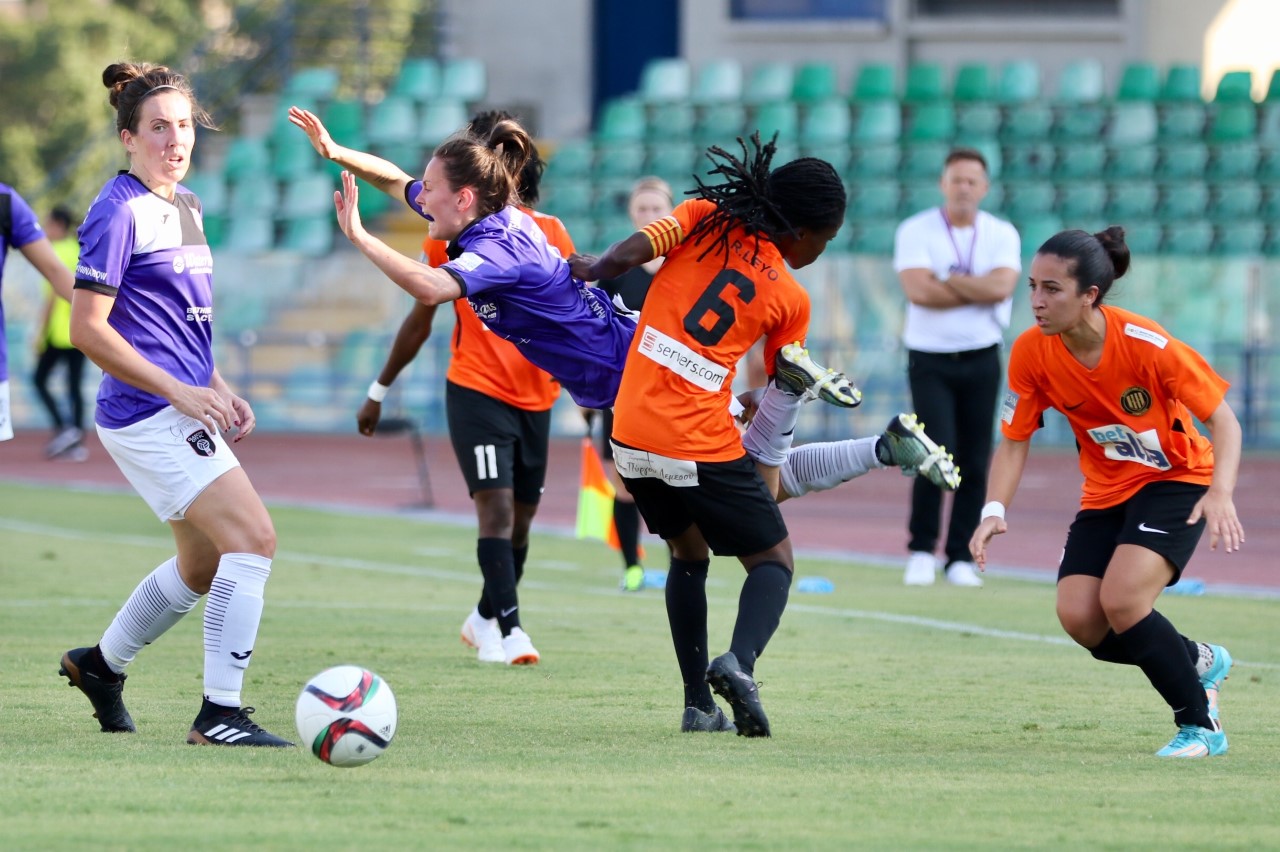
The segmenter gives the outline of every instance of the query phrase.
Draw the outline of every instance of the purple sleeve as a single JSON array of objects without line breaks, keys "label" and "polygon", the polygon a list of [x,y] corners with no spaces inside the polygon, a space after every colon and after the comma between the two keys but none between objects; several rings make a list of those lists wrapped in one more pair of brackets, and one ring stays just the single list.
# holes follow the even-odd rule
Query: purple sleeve
[{"label": "purple sleeve", "polygon": [[92,206],[78,232],[80,247],[79,261],[76,270],[76,280],[97,291],[112,293],[120,287],[134,244],[134,220],[128,206],[103,199]]},{"label": "purple sleeve", "polygon": [[11,214],[12,247],[19,248],[46,236],[37,217],[25,200],[15,192],[9,189]]},{"label": "purple sleeve", "polygon": [[488,291],[500,290],[520,280],[524,264],[509,248],[500,244],[497,240],[482,239],[471,242],[463,253],[441,267],[452,274],[463,283],[465,293],[469,296]]}]

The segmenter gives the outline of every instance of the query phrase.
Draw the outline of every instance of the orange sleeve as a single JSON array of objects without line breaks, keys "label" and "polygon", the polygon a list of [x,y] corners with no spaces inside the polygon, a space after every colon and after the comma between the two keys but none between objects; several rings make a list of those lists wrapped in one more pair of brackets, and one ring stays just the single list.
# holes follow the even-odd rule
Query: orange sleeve
[{"label": "orange sleeve", "polygon": [[1008,375],[1006,394],[1000,409],[1000,427],[1003,436],[1011,440],[1028,441],[1041,424],[1043,413],[1051,404],[1040,394],[1044,384],[1039,377],[1039,341],[1030,336],[1042,334],[1038,329],[1032,328],[1020,335],[1015,341],[1010,352],[1007,371]]},{"label": "orange sleeve", "polygon": [[577,251],[569,233],[561,220],[554,216],[534,211],[527,211],[532,214],[536,223],[546,236],[549,244],[558,249],[563,257],[567,259]]}]

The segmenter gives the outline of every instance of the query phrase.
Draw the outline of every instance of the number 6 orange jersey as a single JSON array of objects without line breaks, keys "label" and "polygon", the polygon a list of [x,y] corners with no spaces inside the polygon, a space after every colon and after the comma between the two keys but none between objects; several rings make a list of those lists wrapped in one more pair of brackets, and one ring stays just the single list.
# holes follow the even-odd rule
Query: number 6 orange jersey
[{"label": "number 6 orange jersey", "polygon": [[715,210],[713,202],[697,199],[682,202],[671,215],[644,228],[656,253],[667,257],[650,286],[627,359],[615,407],[614,438],[630,446],[676,458],[712,462],[731,461],[745,454],[729,408],[736,365],[755,342],[765,336],[765,362],[770,372],[779,348],[807,337],[810,314],[809,295],[788,271],[777,247],[767,239],[750,237],[739,227],[729,231],[727,259],[715,233],[694,241],[684,241],[700,220]]}]

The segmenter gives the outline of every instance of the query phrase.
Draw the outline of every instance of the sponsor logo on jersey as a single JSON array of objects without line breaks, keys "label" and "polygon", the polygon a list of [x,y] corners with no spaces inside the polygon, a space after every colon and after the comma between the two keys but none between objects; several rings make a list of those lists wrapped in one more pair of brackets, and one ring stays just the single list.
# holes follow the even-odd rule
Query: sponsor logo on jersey
[{"label": "sponsor logo on jersey", "polygon": [[1131,415],[1138,416],[1146,413],[1150,408],[1152,400],[1151,393],[1144,388],[1135,386],[1127,389],[1120,395],[1120,403],[1124,411]]},{"label": "sponsor logo on jersey", "polygon": [[188,306],[186,316],[188,322],[207,323],[212,321],[213,317],[213,309],[210,307]]},{"label": "sponsor logo on jersey", "polygon": [[1088,429],[1087,433],[1092,440],[1104,449],[1104,455],[1110,459],[1137,463],[1160,470],[1169,470],[1172,466],[1163,450],[1155,430],[1146,430],[1138,434],[1122,423],[1106,426]]},{"label": "sponsor logo on jersey", "polygon": [[82,263],[78,263],[76,269],[76,276],[82,279],[100,282],[106,282],[108,278],[107,273],[85,265]]},{"label": "sponsor logo on jersey", "polygon": [[707,359],[673,338],[649,326],[645,326],[641,333],[641,341],[638,348],[639,354],[670,370],[696,386],[711,391],[717,391],[722,389],[728,376],[728,369]]},{"label": "sponsor logo on jersey", "polygon": [[1007,390],[1001,407],[1000,419],[1007,424],[1012,424],[1017,406],[1020,399],[1019,395],[1011,390]]},{"label": "sponsor logo on jersey", "polygon": [[1126,323],[1124,333],[1128,336],[1145,341],[1154,345],[1161,349],[1165,348],[1169,342],[1167,338],[1154,331],[1130,323]]},{"label": "sponsor logo on jersey", "polygon": [[192,274],[211,274],[213,266],[212,256],[208,251],[202,252],[190,251],[176,253],[172,261],[172,269],[177,275],[185,272]]},{"label": "sponsor logo on jersey", "polygon": [[697,463],[689,460],[675,459],[658,454],[621,446],[612,442],[615,465],[621,476],[631,479],[650,478],[660,479],[670,485],[677,487],[692,487],[698,485]]},{"label": "sponsor logo on jersey", "polygon": [[450,262],[452,266],[465,272],[472,272],[485,262],[484,258],[477,254],[470,252],[464,252],[456,259]]},{"label": "sponsor logo on jersey", "polygon": [[216,451],[216,445],[204,429],[200,429],[185,436],[185,440],[198,455],[205,457],[210,457],[214,455]]},{"label": "sponsor logo on jersey", "polygon": [[477,317],[484,323],[496,322],[498,318],[498,308],[496,304],[492,302],[479,302],[472,300],[468,301]]}]

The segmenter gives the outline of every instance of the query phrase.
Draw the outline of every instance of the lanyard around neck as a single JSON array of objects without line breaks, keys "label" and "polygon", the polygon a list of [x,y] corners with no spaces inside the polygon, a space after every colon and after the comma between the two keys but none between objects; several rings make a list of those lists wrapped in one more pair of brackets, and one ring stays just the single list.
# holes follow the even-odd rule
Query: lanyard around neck
[{"label": "lanyard around neck", "polygon": [[957,271],[967,275],[973,275],[973,263],[976,250],[976,245],[978,233],[976,214],[973,225],[973,233],[969,248],[967,261],[962,257],[960,249],[955,237],[953,227],[944,209],[940,206],[939,210],[945,224],[948,236],[956,256],[956,265],[951,271]]}]

